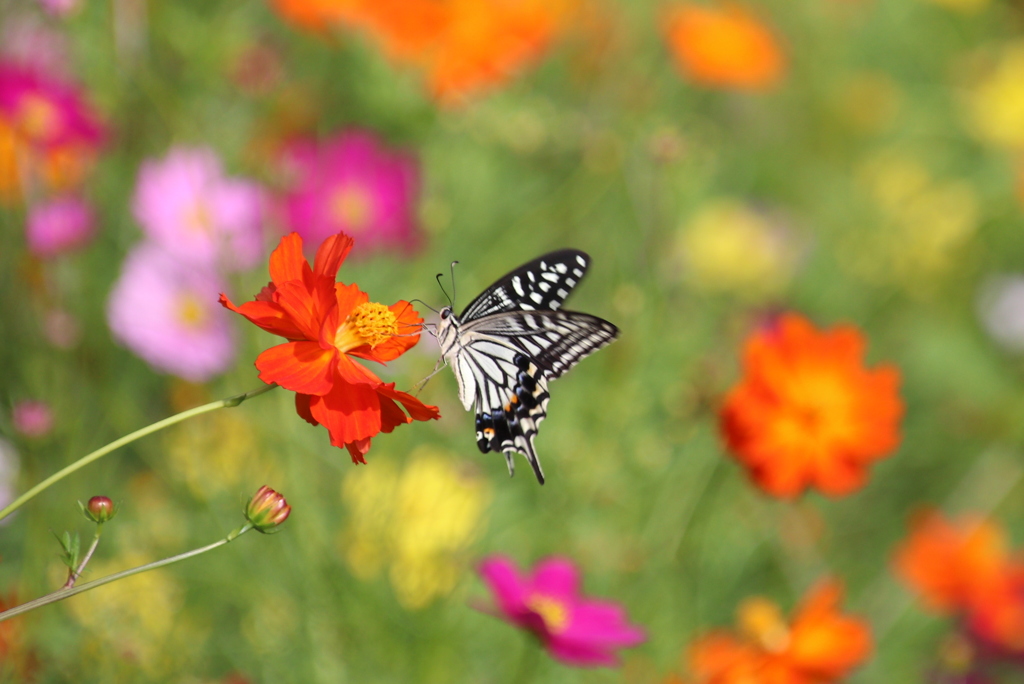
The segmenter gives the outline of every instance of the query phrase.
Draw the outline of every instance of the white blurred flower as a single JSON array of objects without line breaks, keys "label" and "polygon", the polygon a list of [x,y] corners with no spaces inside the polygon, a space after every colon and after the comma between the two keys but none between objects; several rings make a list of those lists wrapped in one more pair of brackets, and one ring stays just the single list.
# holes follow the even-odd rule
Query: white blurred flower
[{"label": "white blurred flower", "polygon": [[992,277],[980,288],[977,300],[978,315],[985,330],[999,345],[1010,351],[1017,352],[1024,352],[1024,275],[1002,275]]}]

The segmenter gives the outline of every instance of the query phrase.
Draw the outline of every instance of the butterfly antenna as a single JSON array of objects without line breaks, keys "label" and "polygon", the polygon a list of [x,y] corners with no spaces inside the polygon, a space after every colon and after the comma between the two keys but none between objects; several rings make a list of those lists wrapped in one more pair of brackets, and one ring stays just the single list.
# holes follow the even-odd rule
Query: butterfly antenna
[{"label": "butterfly antenna", "polygon": [[443,277],[443,273],[439,273],[436,275],[436,279],[446,298],[449,302],[450,306],[454,307],[452,300],[452,298],[448,295],[441,282],[441,278]]},{"label": "butterfly antenna", "polygon": [[420,299],[413,299],[408,301],[409,303],[418,302],[435,313],[439,313],[439,311],[428,304],[424,301]]},{"label": "butterfly antenna", "polygon": [[456,299],[456,287],[454,277],[454,266],[459,263],[456,259],[450,263],[450,274],[451,282],[453,290],[451,300],[451,304],[454,309],[454,302]]}]

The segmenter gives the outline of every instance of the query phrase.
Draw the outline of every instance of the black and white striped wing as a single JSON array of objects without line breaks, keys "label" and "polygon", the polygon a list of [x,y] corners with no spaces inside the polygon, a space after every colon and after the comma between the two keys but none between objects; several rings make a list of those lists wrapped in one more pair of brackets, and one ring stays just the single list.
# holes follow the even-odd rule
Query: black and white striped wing
[{"label": "black and white striped wing", "polygon": [[463,324],[489,315],[511,311],[557,310],[586,273],[590,260],[589,255],[579,250],[565,249],[546,254],[520,266],[496,281],[471,302],[458,317]]},{"label": "black and white striped wing", "polygon": [[464,325],[461,334],[461,344],[455,355],[453,366],[464,406],[476,412],[477,444],[482,452],[504,452],[511,472],[513,468],[511,451],[523,453],[531,465],[539,482],[543,484],[544,476],[533,443],[541,422],[546,418],[549,398],[548,381],[557,378],[583,358],[614,340],[619,332],[614,325],[597,317],[575,312],[537,311],[493,314]]},{"label": "black and white striped wing", "polygon": [[548,380],[560,377],[583,358],[617,339],[619,329],[608,321],[592,315],[573,311],[525,311],[512,313],[494,314],[463,324],[462,332],[486,335],[501,338],[504,342],[530,357]]}]

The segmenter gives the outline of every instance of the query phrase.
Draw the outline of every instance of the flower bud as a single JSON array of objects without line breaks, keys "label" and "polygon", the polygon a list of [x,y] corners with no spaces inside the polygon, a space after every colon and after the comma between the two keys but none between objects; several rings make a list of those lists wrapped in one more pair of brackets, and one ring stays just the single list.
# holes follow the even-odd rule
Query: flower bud
[{"label": "flower bud", "polygon": [[111,499],[105,496],[95,496],[90,498],[87,504],[83,505],[79,502],[81,508],[84,515],[90,520],[98,524],[106,522],[113,518],[117,511],[115,504]]},{"label": "flower bud", "polygon": [[245,510],[245,516],[255,529],[263,533],[271,533],[288,518],[291,508],[284,497],[264,484],[250,500]]}]

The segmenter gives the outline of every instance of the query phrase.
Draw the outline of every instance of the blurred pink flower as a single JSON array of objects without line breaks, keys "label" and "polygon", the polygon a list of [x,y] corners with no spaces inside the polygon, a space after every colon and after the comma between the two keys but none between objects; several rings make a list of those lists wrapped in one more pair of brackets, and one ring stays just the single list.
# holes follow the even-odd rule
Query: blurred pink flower
[{"label": "blurred pink flower", "polygon": [[35,12],[11,12],[0,28],[0,58],[18,63],[25,67],[38,70],[59,77],[66,77],[71,63],[67,34],[54,27]]},{"label": "blurred pink flower", "polygon": [[85,105],[77,89],[48,74],[8,61],[0,62],[0,120],[12,127],[23,140],[34,147],[45,149],[66,145],[79,145],[89,148],[96,147],[103,139],[103,130],[93,112]]},{"label": "blurred pink flower", "polygon": [[362,255],[375,248],[410,251],[416,247],[419,235],[415,215],[419,186],[419,167],[411,154],[389,150],[375,135],[367,131],[351,130],[339,134],[321,144],[308,140],[294,142],[284,151],[284,162],[291,184],[284,198],[285,217],[288,229],[300,233],[306,245],[317,245],[333,234],[344,232],[358,239]]},{"label": "blurred pink flower", "polygon": [[75,12],[81,4],[81,0],[39,0],[39,4],[49,13],[54,16],[63,17]]},{"label": "blurred pink flower", "polygon": [[82,198],[70,196],[57,198],[42,204],[34,206],[29,210],[26,229],[28,246],[31,252],[39,257],[51,257],[61,253],[79,248],[86,244],[94,233],[94,218],[92,210]]},{"label": "blurred pink flower", "polygon": [[133,199],[133,213],[146,234],[169,254],[186,263],[210,267],[245,269],[258,264],[263,258],[262,216],[263,212],[263,194],[259,185],[250,181],[225,177],[220,159],[210,148],[172,148],[164,159],[147,161],[141,166]]},{"label": "blurred pink flower", "polygon": [[12,422],[15,429],[22,434],[29,437],[40,437],[46,435],[53,427],[53,416],[49,405],[41,401],[26,400],[14,404],[12,411]]},{"label": "blurred pink flower", "polygon": [[231,364],[235,355],[234,337],[228,314],[218,305],[217,296],[225,287],[213,271],[180,262],[153,243],[142,243],[134,248],[127,257],[108,301],[107,313],[108,323],[116,339],[157,369],[194,382],[204,381],[226,370]]},{"label": "blurred pink flower", "polygon": [[555,659],[572,666],[615,666],[620,662],[614,653],[617,649],[636,646],[647,639],[642,628],[628,624],[625,610],[618,604],[584,599],[579,594],[579,578],[577,569],[568,559],[555,557],[540,562],[531,575],[522,578],[512,560],[502,556],[490,556],[480,564],[479,573],[493,593],[497,611],[487,610],[503,620],[535,634]]}]

